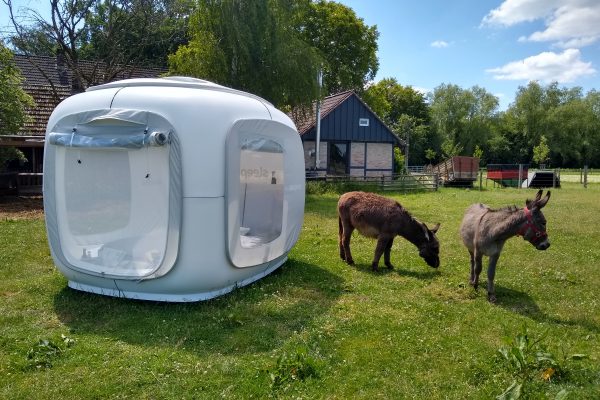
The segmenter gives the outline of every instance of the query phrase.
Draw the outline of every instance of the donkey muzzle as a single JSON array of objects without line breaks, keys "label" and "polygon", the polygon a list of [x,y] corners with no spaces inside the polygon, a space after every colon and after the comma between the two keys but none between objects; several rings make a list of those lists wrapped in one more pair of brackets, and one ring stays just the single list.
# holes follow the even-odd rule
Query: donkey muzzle
[{"label": "donkey muzzle", "polygon": [[545,250],[549,248],[550,247],[550,243],[547,239],[542,242],[536,245],[536,249],[541,250]]}]

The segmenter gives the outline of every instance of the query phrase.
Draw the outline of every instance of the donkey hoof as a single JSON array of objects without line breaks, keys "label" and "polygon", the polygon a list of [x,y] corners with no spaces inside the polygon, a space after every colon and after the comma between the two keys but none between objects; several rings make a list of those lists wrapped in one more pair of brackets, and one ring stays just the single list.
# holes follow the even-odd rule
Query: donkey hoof
[{"label": "donkey hoof", "polygon": [[386,265],[388,269],[393,270],[394,268],[394,267],[391,263],[387,263],[384,265]]},{"label": "donkey hoof", "polygon": [[354,259],[347,259],[346,261],[348,265],[354,266],[353,265],[355,264],[353,260]]},{"label": "donkey hoof", "polygon": [[495,304],[497,300],[495,294],[488,294],[488,301],[493,304]]},{"label": "donkey hoof", "polygon": [[379,270],[378,265],[379,264],[372,264],[372,270],[376,272]]}]

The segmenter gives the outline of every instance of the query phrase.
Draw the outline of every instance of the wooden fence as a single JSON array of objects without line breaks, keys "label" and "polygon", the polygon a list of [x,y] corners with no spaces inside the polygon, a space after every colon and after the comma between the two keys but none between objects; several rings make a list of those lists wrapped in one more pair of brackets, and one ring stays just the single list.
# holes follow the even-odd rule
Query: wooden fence
[{"label": "wooden fence", "polygon": [[437,174],[415,173],[400,174],[366,177],[338,176],[326,175],[328,176],[306,176],[306,182],[321,182],[334,184],[347,185],[353,189],[360,190],[364,188],[365,190],[374,188],[383,191],[437,191],[439,183],[439,178]]},{"label": "wooden fence", "polygon": [[10,173],[6,173],[0,174],[0,195],[27,196],[34,196],[42,194],[42,189],[43,173],[21,173],[14,172]]},{"label": "wooden fence", "polygon": [[18,173],[17,180],[17,187],[18,195],[25,196],[38,195],[42,195],[43,173]]}]

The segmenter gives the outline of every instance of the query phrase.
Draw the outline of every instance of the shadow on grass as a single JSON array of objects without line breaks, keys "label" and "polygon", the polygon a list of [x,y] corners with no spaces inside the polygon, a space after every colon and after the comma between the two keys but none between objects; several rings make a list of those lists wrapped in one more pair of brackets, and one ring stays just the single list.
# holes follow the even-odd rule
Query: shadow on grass
[{"label": "shadow on grass", "polygon": [[66,287],[55,296],[54,305],[58,317],[75,334],[82,333],[114,338],[127,343],[152,347],[167,347],[183,349],[198,354],[251,354],[271,351],[290,339],[294,334],[311,325],[315,317],[320,315],[336,301],[343,291],[343,282],[341,278],[317,266],[290,259],[286,264],[268,276],[250,285],[218,298],[202,302],[190,303],[165,303],[113,298],[81,292]]},{"label": "shadow on grass", "polygon": [[401,276],[414,278],[421,280],[431,280],[441,276],[440,270],[427,267],[429,269],[416,270],[400,268],[396,266],[392,269],[387,268],[385,265],[380,265],[377,271],[372,270],[371,264],[358,263],[352,266],[357,271],[375,276],[384,276],[395,273]]},{"label": "shadow on grass", "polygon": [[580,327],[595,333],[600,333],[600,326],[590,319],[585,318],[563,319],[545,314],[527,293],[496,285],[497,305],[511,311],[532,319],[538,322]]}]

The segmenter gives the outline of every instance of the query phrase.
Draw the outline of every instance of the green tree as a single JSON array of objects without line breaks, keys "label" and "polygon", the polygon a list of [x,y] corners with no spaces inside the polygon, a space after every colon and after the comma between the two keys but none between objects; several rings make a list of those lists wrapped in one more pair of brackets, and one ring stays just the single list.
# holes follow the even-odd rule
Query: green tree
[{"label": "green tree", "polygon": [[[555,164],[572,163],[581,158],[580,151],[575,149],[578,145],[578,140],[573,136],[570,140],[565,136],[566,132],[572,132],[576,135],[584,129],[582,125],[587,118],[583,118],[585,106],[581,88],[560,88],[556,82],[544,86],[536,82],[530,82],[526,87],[522,86],[518,88],[514,101],[506,112],[505,124],[504,128],[507,136],[512,143],[513,151],[517,156],[519,162],[527,162],[533,158],[533,149],[540,141],[542,135],[546,135],[550,149],[550,157],[555,159]],[[583,120],[579,121],[571,120],[578,117],[579,114]],[[573,148],[568,148],[574,144]]]},{"label": "green tree", "polygon": [[549,158],[550,149],[549,149],[546,137],[543,134],[540,138],[539,144],[533,148],[533,161],[539,164],[544,164]]},{"label": "green tree", "polygon": [[374,79],[379,67],[379,62],[377,56],[377,40],[379,36],[376,26],[369,26],[364,23],[363,19],[358,17],[350,7],[333,1],[320,0],[316,1],[304,1],[297,2],[303,5],[295,16],[295,28],[301,40],[318,50],[323,60],[324,76],[324,87],[327,94],[331,94],[352,89],[361,93],[366,83]]},{"label": "green tree", "polygon": [[369,106],[394,132],[398,136],[409,143],[408,154],[409,165],[417,165],[425,163],[425,149],[436,145],[432,139],[428,125],[429,117],[428,107],[424,95],[418,92],[411,87],[399,85],[395,78],[386,78],[368,87],[361,97]]},{"label": "green tree", "polygon": [[433,163],[435,159],[437,154],[433,149],[429,148],[425,150],[425,157],[428,161],[429,165]]},{"label": "green tree", "polygon": [[393,125],[397,123],[401,115],[407,115],[415,118],[422,124],[427,124],[429,121],[429,108],[426,101],[425,95],[408,86],[403,86],[399,84],[395,78],[386,78],[368,87],[362,95],[363,100],[383,119],[386,124]]},{"label": "green tree", "polygon": [[479,158],[480,160],[482,159],[484,154],[483,150],[478,146],[480,145],[476,145],[473,153],[473,157]]},{"label": "green tree", "polygon": [[170,73],[194,76],[257,94],[271,101],[277,106],[309,105],[318,96],[317,73],[322,61],[315,50],[298,38],[292,22],[299,10],[297,3],[284,0],[258,0],[254,1],[234,0],[217,0],[213,1],[201,1],[190,19],[190,43],[180,47],[177,52],[169,57]]},{"label": "green tree", "polygon": [[[51,0],[50,5],[50,16],[46,17],[32,9],[22,8],[20,14],[16,14],[11,0],[1,0],[7,5],[14,32],[11,38],[11,42],[16,51],[28,57],[40,55],[61,56],[74,77],[74,85],[82,90],[92,85],[111,81],[119,74],[131,72],[140,65],[166,66],[167,54],[183,43],[187,42],[187,12],[190,0]],[[45,74],[44,69],[32,63],[33,67],[38,68],[40,73]],[[53,87],[53,83],[48,77],[48,84]],[[82,59],[88,62],[82,64]]]},{"label": "green tree", "polygon": [[578,167],[584,164],[589,164],[597,165],[599,153],[600,137],[600,123],[589,102],[585,100],[573,100],[550,111],[548,118],[549,134],[548,142],[555,165]]},{"label": "green tree", "polygon": [[[22,79],[19,69],[15,66],[12,53],[0,41],[0,93],[3,93],[0,97],[0,135],[17,134],[24,123],[27,119],[26,108],[34,106],[33,99],[28,94],[24,92],[21,86]],[[4,170],[7,162],[15,158],[24,159],[23,154],[14,148],[0,148],[0,173]]]},{"label": "green tree", "polygon": [[464,151],[467,154],[472,154],[476,145],[485,150],[499,116],[497,110],[499,102],[497,98],[479,86],[475,86],[469,89],[463,89],[456,85],[448,84],[442,84],[434,89],[433,93],[429,95],[432,128],[439,137],[442,144],[442,153],[448,156],[457,155]]},{"label": "green tree", "polygon": [[464,148],[458,143],[456,143],[450,139],[446,139],[442,144],[441,149],[443,155],[447,158],[449,158],[460,155],[463,152]]},{"label": "green tree", "polygon": [[187,32],[188,14],[193,8],[192,0],[98,0],[93,2],[89,13],[85,15],[84,36],[80,51],[80,58],[88,60],[101,60],[106,64],[113,66],[127,65],[132,63],[138,65],[167,66],[168,55],[175,52],[179,46],[186,44],[188,40]]},{"label": "green tree", "polygon": [[399,147],[394,147],[394,172],[397,173],[404,173],[406,172],[405,163],[405,157],[402,153]]}]

